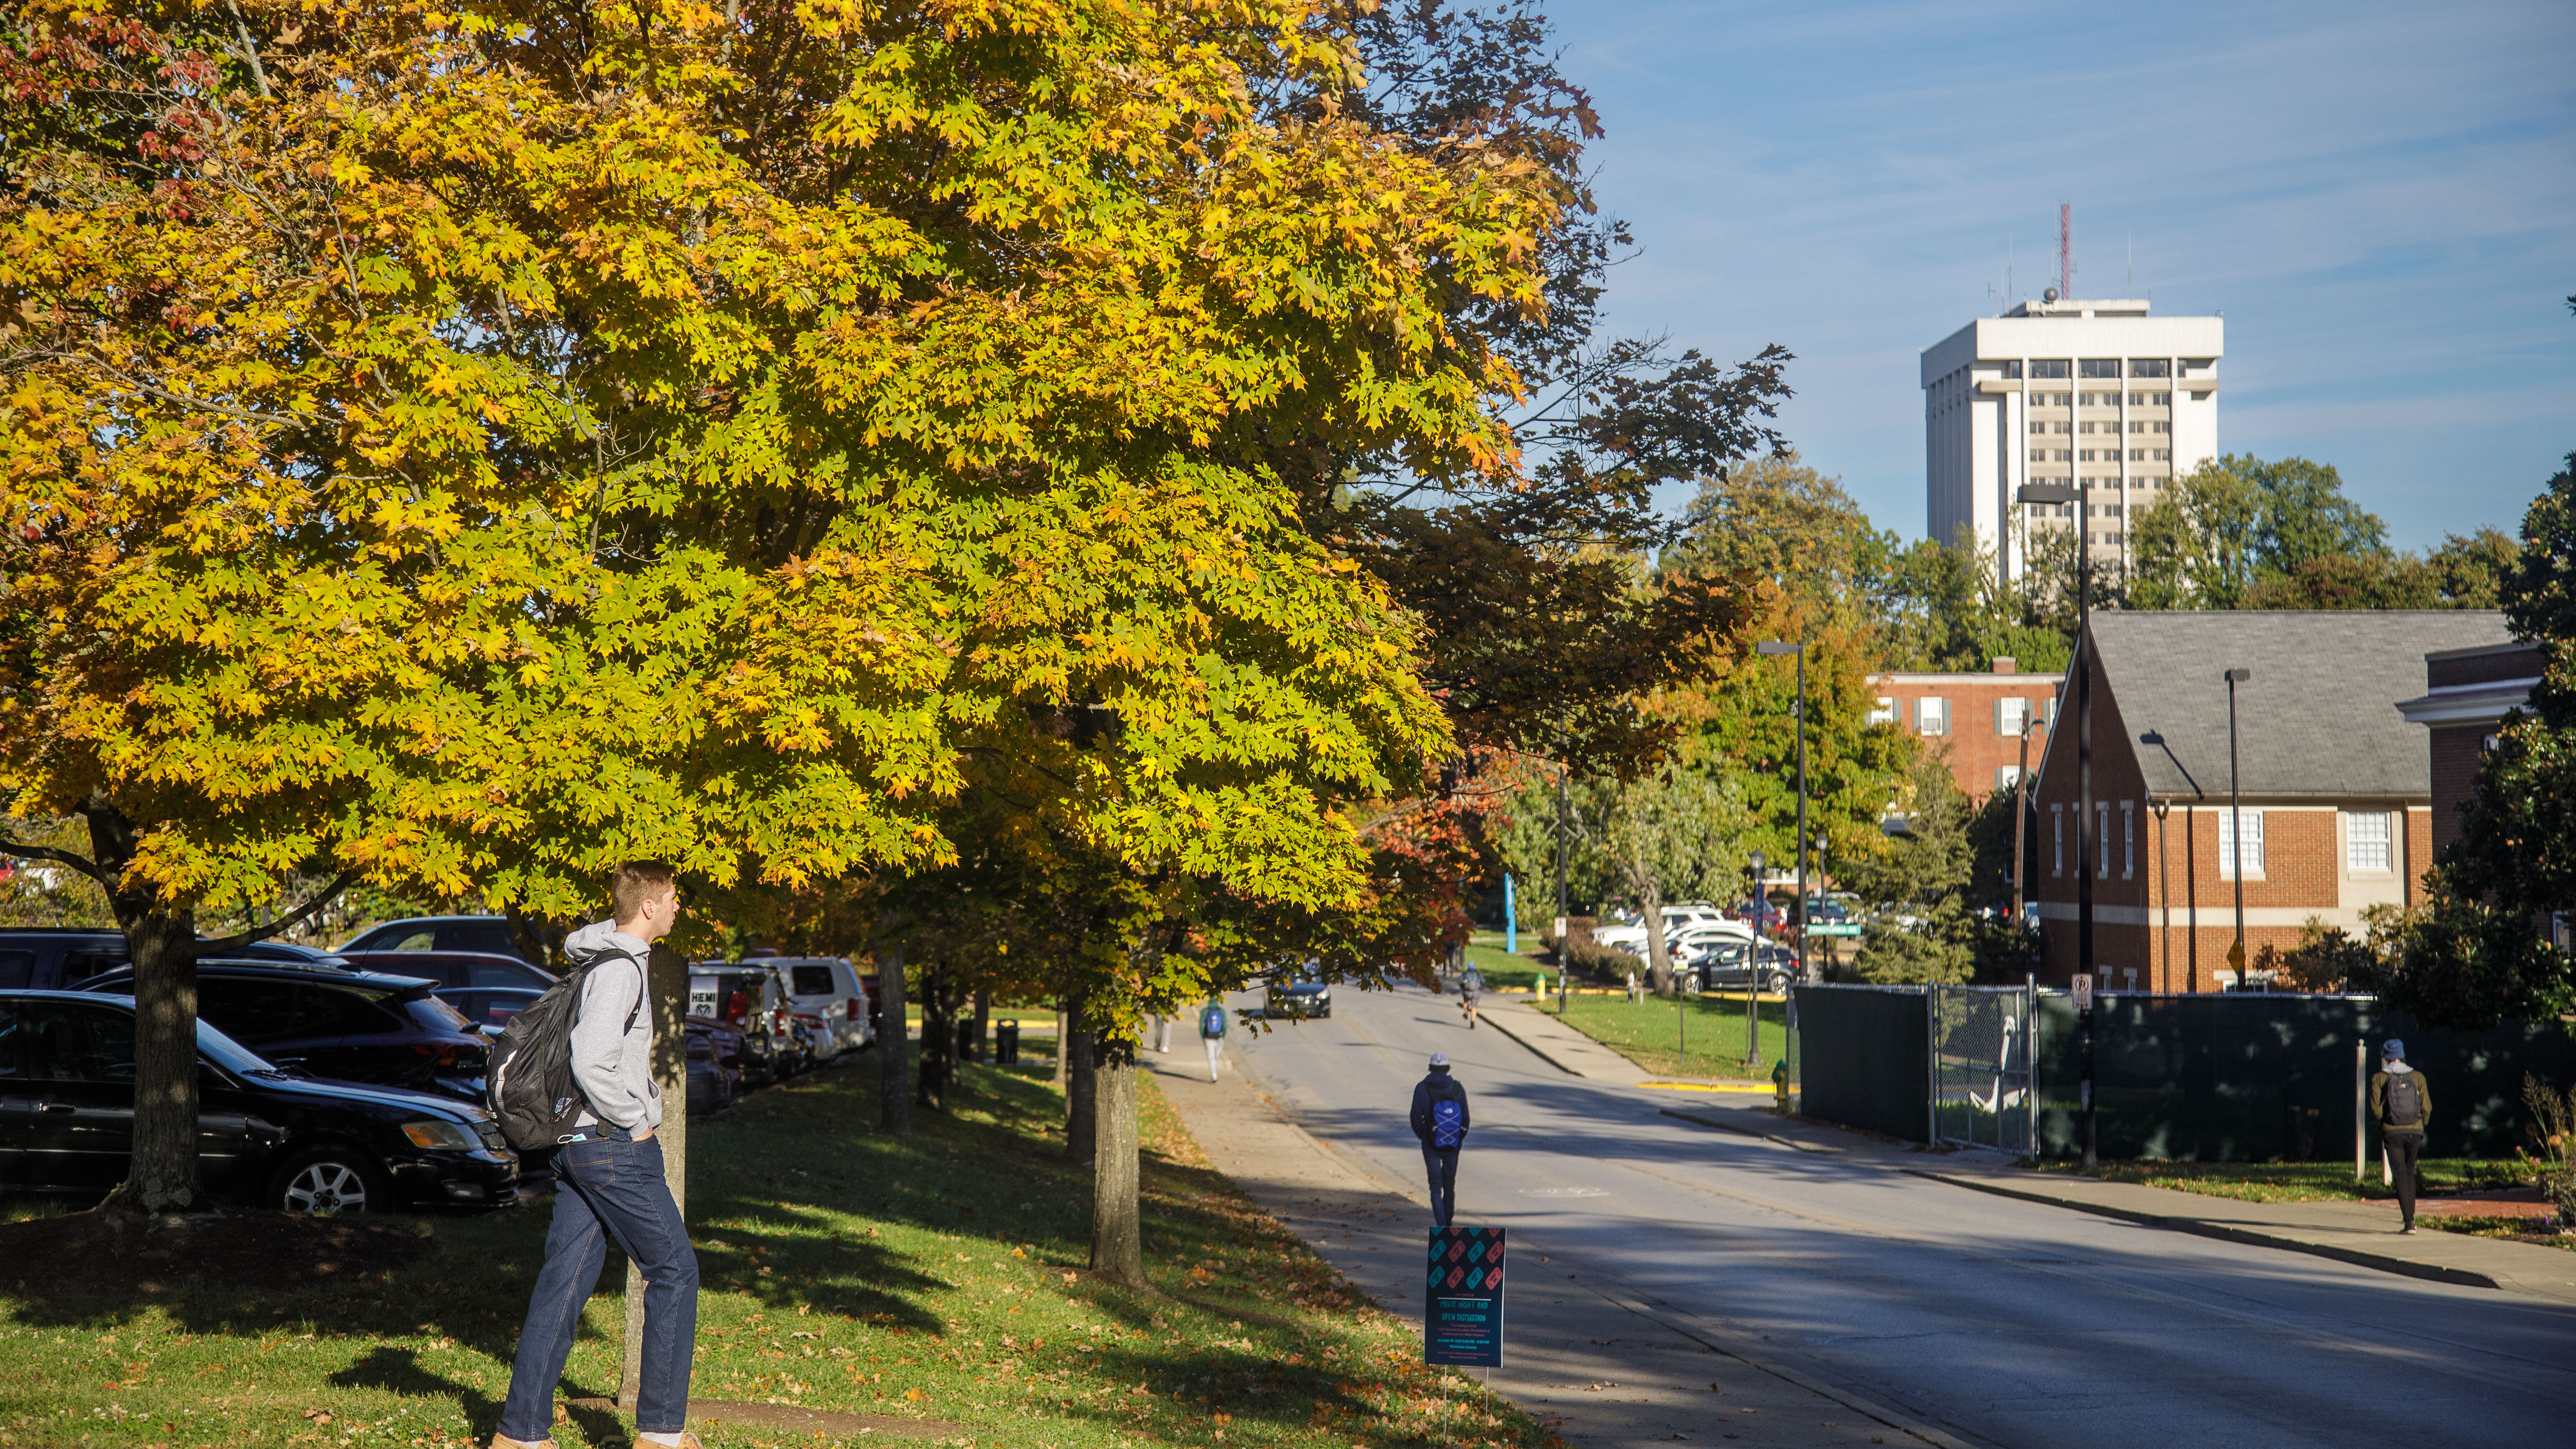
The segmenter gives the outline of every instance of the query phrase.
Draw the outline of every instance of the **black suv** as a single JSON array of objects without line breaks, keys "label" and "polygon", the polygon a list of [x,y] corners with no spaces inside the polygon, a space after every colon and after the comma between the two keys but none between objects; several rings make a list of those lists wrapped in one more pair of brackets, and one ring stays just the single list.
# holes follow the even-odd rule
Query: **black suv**
[{"label": "black suv", "polygon": [[[0,928],[0,989],[61,989],[127,964],[131,957],[123,933],[111,930]],[[298,944],[270,940],[228,950],[225,959],[263,960],[292,965],[314,965],[346,969],[349,963],[337,954]]]},{"label": "black suv", "polygon": [[[213,961],[198,965],[199,1017],[279,1066],[298,1068],[316,1077],[383,1084],[482,1102],[489,1041],[462,1015],[432,994],[436,983],[420,979],[255,962]],[[76,990],[131,994],[134,977],[129,966],[80,983]]]},{"label": "black suv", "polygon": [[[482,1108],[399,1089],[310,1080],[269,1062],[202,1020],[198,1025],[200,1172],[207,1189],[220,1197],[288,1211],[318,1212],[515,1204],[520,1165],[494,1122]],[[135,1022],[132,998],[94,993],[0,991],[0,1179],[16,1191],[101,1195],[127,1177],[132,1139]]]},{"label": "black suv", "polygon": [[527,959],[512,932],[508,919],[501,916],[445,916],[401,919],[375,926],[338,948],[341,953],[400,951],[430,951],[492,953]]},{"label": "black suv", "polygon": [[1700,991],[1743,990],[1758,968],[1759,990],[1774,994],[1785,993],[1790,985],[1802,979],[1798,957],[1789,947],[1771,942],[1755,943],[1737,940],[1720,940],[1693,959],[1682,971],[1684,987]]}]

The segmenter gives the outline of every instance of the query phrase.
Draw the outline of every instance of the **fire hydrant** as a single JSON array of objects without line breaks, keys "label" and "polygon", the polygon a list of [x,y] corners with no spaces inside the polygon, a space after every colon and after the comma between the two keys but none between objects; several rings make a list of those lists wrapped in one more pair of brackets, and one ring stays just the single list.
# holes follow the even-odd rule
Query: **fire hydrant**
[{"label": "fire hydrant", "polygon": [[1784,1114],[1789,1110],[1789,1087],[1785,1059],[1776,1063],[1771,1077],[1775,1090],[1775,1107]]}]

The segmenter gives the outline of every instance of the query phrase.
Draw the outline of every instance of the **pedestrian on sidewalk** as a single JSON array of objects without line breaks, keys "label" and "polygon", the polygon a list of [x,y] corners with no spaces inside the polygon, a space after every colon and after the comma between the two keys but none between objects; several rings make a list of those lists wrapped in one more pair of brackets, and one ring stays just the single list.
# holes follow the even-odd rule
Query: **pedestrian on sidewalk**
[{"label": "pedestrian on sidewalk", "polygon": [[1220,1060],[1223,1041],[1228,1029],[1227,1012],[1220,1002],[1211,999],[1200,1014],[1200,1028],[1206,1050],[1210,1079],[1212,1083],[1218,1081]]},{"label": "pedestrian on sidewalk", "polygon": [[2418,1188],[2417,1169],[2430,1116],[2429,1091],[2424,1075],[2406,1064],[2402,1040],[2390,1038],[2383,1045],[2383,1069],[2372,1077],[2369,1087],[2369,1108],[2383,1135],[2383,1147],[2401,1210],[2401,1234],[2415,1234],[2415,1204]]},{"label": "pedestrian on sidewalk", "polygon": [[557,1188],[543,1261],[522,1331],[493,1449],[549,1444],[557,1389],[584,1307],[596,1289],[612,1235],[647,1280],[635,1425],[642,1443],[699,1449],[698,1437],[685,1431],[699,1281],[698,1263],[667,1182],[661,1146],[654,1136],[664,1109],[652,1068],[654,1025],[645,972],[651,944],[671,932],[677,911],[674,871],[662,862],[631,862],[619,868],[611,884],[612,919],[578,928],[564,942],[566,959],[584,973],[569,1036],[571,1077],[584,1103],[555,1158]]},{"label": "pedestrian on sidewalk", "polygon": [[1458,984],[1462,1012],[1471,1031],[1477,1026],[1478,1002],[1485,983],[1478,968],[1470,962],[1460,974]]},{"label": "pedestrian on sidewalk", "polygon": [[1151,1049],[1158,1054],[1169,1055],[1172,1026],[1172,1015],[1167,1011],[1154,1013],[1154,1022]]},{"label": "pedestrian on sidewalk", "polygon": [[1451,1062],[1444,1052],[1431,1055],[1428,1074],[1415,1088],[1410,1115],[1411,1125],[1421,1143],[1431,1191],[1433,1215],[1438,1226],[1448,1227],[1452,1221],[1458,1158],[1470,1123],[1467,1095],[1451,1074]]}]

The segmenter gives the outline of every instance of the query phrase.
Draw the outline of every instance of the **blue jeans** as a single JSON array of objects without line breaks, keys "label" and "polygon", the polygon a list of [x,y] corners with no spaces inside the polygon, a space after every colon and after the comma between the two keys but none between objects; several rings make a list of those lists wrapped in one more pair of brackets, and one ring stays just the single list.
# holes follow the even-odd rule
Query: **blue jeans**
[{"label": "blue jeans", "polygon": [[1422,1149],[1430,1186],[1433,1212],[1436,1225],[1451,1226],[1455,1203],[1455,1182],[1460,1149],[1435,1147],[1426,1143]]},{"label": "blue jeans", "polygon": [[556,1193],[544,1261],[530,1303],[498,1432],[529,1443],[547,1439],[553,1419],[554,1397],[585,1305],[597,1286],[611,1235],[647,1278],[636,1431],[676,1433],[685,1427],[700,1271],[682,1219],[666,1183],[660,1141],[631,1142],[616,1128],[587,1127],[588,1133],[618,1133],[558,1148]]}]

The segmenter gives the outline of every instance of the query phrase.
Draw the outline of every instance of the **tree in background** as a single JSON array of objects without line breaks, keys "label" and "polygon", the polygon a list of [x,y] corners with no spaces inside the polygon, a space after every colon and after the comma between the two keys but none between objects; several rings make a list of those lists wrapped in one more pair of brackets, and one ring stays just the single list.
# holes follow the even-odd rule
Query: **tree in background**
[{"label": "tree in background", "polygon": [[2475,1030],[2503,1019],[2534,1020],[2576,1009],[2576,962],[2545,927],[2553,914],[2576,902],[2576,453],[2524,516],[2518,553],[2500,592],[2514,637],[2539,643],[2545,667],[2526,707],[2507,717],[2485,755],[2461,819],[2461,834],[2443,853],[2428,877],[2424,904],[2398,924],[2373,986],[2387,1003],[2432,1024]]},{"label": "tree in background", "polygon": [[2494,529],[2450,537],[2427,557],[2390,549],[2382,521],[2345,496],[2335,468],[2298,458],[2269,462],[2246,455],[2227,455],[2198,465],[2130,519],[2131,563],[2122,589],[2125,607],[2150,609],[2495,608],[2497,581],[2511,562],[2513,543]]},{"label": "tree in background", "polygon": [[1972,894],[1976,853],[1970,832],[1972,807],[1955,783],[1948,760],[1941,753],[1925,753],[1909,774],[1898,816],[1900,823],[1884,851],[1847,860],[1837,874],[1874,912],[1853,963],[1863,979],[1879,984],[1959,983],[1970,979],[1977,963],[1981,929]]},{"label": "tree in background", "polygon": [[2025,567],[2013,580],[2000,579],[1994,552],[1965,527],[1947,547],[1929,538],[1899,550],[1891,535],[1870,595],[1888,668],[1923,672],[1985,672],[1996,657],[2012,657],[2023,672],[2063,672],[2071,658],[2074,581],[2072,532],[2058,529],[2032,529],[2024,547]]},{"label": "tree in background", "polygon": [[1591,872],[1618,897],[1633,904],[1646,924],[1646,961],[1655,992],[1669,997],[1677,991],[1669,947],[1660,925],[1666,901],[1711,897],[1730,890],[1743,875],[1748,819],[1738,790],[1700,771],[1670,764],[1658,773],[1631,781],[1601,780],[1581,783],[1571,790],[1572,848],[1586,856]]},{"label": "tree in background", "polygon": [[[1666,567],[1758,580],[1760,613],[1746,635],[1805,643],[1809,830],[1836,862],[1873,855],[1884,847],[1878,823],[1913,763],[1918,741],[1892,724],[1868,724],[1877,697],[1870,676],[1884,666],[1866,598],[1884,569],[1888,544],[1836,482],[1788,456],[1752,460],[1704,481],[1686,516],[1684,535],[1666,555]],[[1708,685],[1668,690],[1658,706],[1693,732],[1695,764],[1741,789],[1752,827],[1746,845],[1783,864],[1794,860],[1797,815],[1797,662],[1793,657],[1754,655]]]}]

